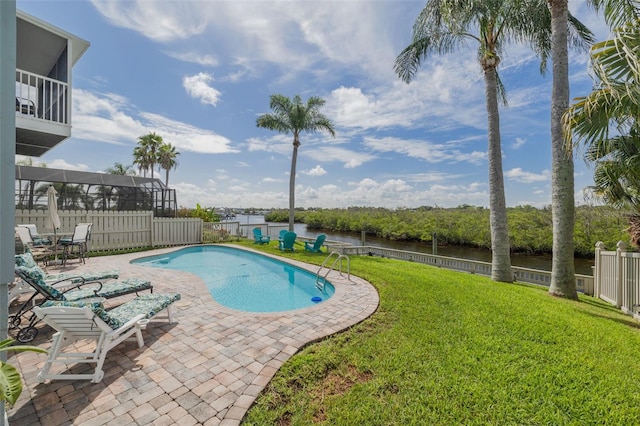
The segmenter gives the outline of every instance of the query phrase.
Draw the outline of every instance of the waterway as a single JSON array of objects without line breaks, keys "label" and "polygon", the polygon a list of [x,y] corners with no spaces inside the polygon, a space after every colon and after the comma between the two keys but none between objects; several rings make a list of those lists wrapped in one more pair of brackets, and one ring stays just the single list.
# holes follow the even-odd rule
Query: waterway
[{"label": "waterway", "polygon": [[[433,254],[433,248],[431,243],[406,241],[394,241],[366,234],[364,243],[368,245],[400,250],[412,251]],[[438,245],[436,254],[450,257],[491,262],[491,254],[489,250],[470,247],[445,245]],[[361,234],[330,231],[312,230],[307,231],[306,224],[294,224],[294,231],[299,235],[314,237],[320,234],[326,234],[328,240],[345,242],[354,245],[361,245]],[[552,263],[551,255],[538,255],[512,254],[511,259],[512,265],[522,267],[547,271],[551,271]],[[591,276],[594,259],[575,258],[574,262],[576,273]],[[264,223],[264,217],[256,215],[250,216],[239,215],[230,221],[236,221],[242,224],[253,223]]]}]

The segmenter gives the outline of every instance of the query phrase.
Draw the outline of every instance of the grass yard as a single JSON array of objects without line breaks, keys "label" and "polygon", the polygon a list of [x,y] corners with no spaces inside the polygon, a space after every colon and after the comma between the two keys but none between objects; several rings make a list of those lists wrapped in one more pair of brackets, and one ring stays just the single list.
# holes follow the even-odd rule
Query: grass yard
[{"label": "grass yard", "polygon": [[[370,281],[380,292],[380,307],[373,316],[349,330],[307,347],[285,363],[245,417],[243,425],[301,425],[316,424],[339,425],[453,425],[571,425],[640,424],[640,332],[637,321],[599,300],[584,296],[575,302],[550,297],[544,288],[529,285],[496,283],[485,277],[396,260],[353,256],[351,260],[351,272]],[[306,262],[320,264],[326,255],[298,252],[283,255]],[[250,246],[271,253],[280,253],[272,244],[267,247]]]}]

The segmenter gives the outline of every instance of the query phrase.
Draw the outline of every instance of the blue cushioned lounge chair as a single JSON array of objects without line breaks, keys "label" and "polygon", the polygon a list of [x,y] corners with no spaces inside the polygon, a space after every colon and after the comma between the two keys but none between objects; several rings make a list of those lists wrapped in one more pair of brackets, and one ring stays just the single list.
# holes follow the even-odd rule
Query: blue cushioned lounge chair
[{"label": "blue cushioned lounge chair", "polygon": [[305,251],[309,251],[318,253],[322,253],[321,249],[324,242],[326,238],[326,235],[322,234],[317,236],[316,240],[313,242],[305,242]]},{"label": "blue cushioned lounge chair", "polygon": [[[34,305],[38,294],[44,298],[38,303],[40,304],[50,300],[68,302],[100,298],[111,298],[152,289],[150,281],[134,278],[129,278],[124,280],[104,282],[100,281],[86,281],[77,277],[70,278],[59,282],[45,282],[43,271],[38,267],[28,267],[15,265],[15,275],[34,289],[35,291],[27,301],[16,312],[9,315],[9,329],[20,328],[15,338],[22,343],[31,342],[36,336],[39,330],[34,326],[38,319],[34,314],[28,315]],[[63,290],[53,286],[57,284],[70,285]],[[27,320],[27,325],[20,329],[23,319]]]},{"label": "blue cushioned lounge chair", "polygon": [[283,237],[281,241],[279,241],[279,249],[282,251],[294,251],[294,245],[297,235],[296,233],[292,232],[286,232]]},{"label": "blue cushioned lounge chair", "polygon": [[[180,299],[180,294],[150,294],[137,297],[107,312],[101,303],[65,302],[49,301],[41,306],[34,307],[34,314],[56,330],[47,360],[37,377],[39,382],[53,379],[90,380],[94,383],[102,381],[104,374],[103,367],[108,351],[126,339],[135,334],[139,348],[144,345],[142,333],[150,319],[159,312],[166,309],[169,322],[172,322],[170,309],[172,303]],[[53,364],[62,364],[66,366],[81,363],[96,364],[94,372],[81,374],[63,372],[50,373]],[[62,351],[65,347],[78,340],[95,340],[96,344],[93,352],[82,352]],[[82,349],[88,347],[83,345]]]}]

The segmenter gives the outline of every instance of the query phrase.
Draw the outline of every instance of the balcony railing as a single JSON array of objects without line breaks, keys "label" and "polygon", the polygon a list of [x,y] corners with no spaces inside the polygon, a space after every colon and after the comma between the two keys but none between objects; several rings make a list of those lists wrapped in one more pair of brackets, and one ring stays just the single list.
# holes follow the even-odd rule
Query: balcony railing
[{"label": "balcony railing", "polygon": [[16,113],[22,117],[42,120],[64,124],[69,124],[68,111],[68,84],[64,82],[39,75],[26,71],[16,69]]}]

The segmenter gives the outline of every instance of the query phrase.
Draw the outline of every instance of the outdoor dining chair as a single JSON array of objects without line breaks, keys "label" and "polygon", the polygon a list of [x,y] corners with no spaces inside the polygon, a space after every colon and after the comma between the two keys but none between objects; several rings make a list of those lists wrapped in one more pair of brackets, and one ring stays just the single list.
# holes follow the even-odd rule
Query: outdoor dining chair
[{"label": "outdoor dining chair", "polygon": [[63,247],[62,260],[62,265],[65,266],[67,258],[77,256],[85,264],[85,258],[88,248],[88,241],[90,240],[91,234],[92,223],[78,223],[75,227],[73,236],[70,238],[60,238],[57,243]]}]

